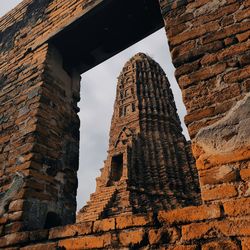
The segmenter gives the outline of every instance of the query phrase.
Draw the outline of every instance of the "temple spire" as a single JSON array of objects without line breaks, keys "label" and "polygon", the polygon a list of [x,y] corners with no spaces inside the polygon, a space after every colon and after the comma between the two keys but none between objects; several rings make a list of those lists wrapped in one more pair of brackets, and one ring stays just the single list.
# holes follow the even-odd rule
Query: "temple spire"
[{"label": "temple spire", "polygon": [[162,68],[151,58],[143,53],[138,53],[125,64],[118,79],[114,109],[111,125],[108,155],[103,168],[101,176],[97,179],[96,193],[92,194],[90,202],[78,213],[78,221],[94,220],[124,213],[140,213],[162,209],[169,209],[199,204],[199,185],[194,160],[190,158],[191,152],[190,146],[183,135],[180,120],[178,115],[170,85]]}]

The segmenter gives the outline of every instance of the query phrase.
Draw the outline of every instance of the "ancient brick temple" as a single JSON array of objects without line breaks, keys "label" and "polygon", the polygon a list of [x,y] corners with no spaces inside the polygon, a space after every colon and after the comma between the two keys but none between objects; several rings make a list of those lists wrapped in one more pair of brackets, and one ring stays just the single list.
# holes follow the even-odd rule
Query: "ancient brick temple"
[{"label": "ancient brick temple", "polygon": [[[25,0],[0,19],[0,248],[30,250],[59,249],[166,249],[171,250],[250,249],[250,78],[250,0],[59,0]],[[191,139],[192,150],[198,172],[202,205],[187,204],[187,197],[195,199],[196,193],[191,184],[186,194],[183,185],[186,181],[195,185],[195,176],[171,170],[180,169],[192,174],[192,164],[186,159],[185,142],[181,132],[169,89],[164,84],[164,78],[158,81],[170,96],[164,103],[161,97],[162,91],[156,92],[155,81],[150,82],[150,74],[144,71],[135,85],[141,87],[140,78],[148,77],[144,88],[135,88],[134,93],[144,93],[129,99],[130,92],[115,114],[122,117],[114,117],[121,125],[117,131],[112,126],[109,153],[101,178],[97,180],[97,193],[104,188],[111,189],[107,194],[113,202],[107,202],[102,209],[90,214],[92,220],[76,223],[76,199],[79,150],[79,121],[77,104],[80,98],[80,75],[162,27],[166,30],[173,63],[176,69],[175,76],[180,87],[187,112],[185,119]],[[126,116],[135,116],[134,124],[139,123],[135,132],[132,123],[123,130]],[[145,155],[141,160],[138,145],[145,139]],[[175,153],[163,151],[178,149],[182,162],[174,162]],[[172,119],[162,119],[161,109],[172,115]],[[160,139],[156,139],[161,128],[166,131]],[[162,156],[159,162],[154,160],[157,155]],[[168,203],[163,203],[163,197],[169,199]],[[147,58],[149,65],[156,65]],[[164,136],[170,137],[168,141],[164,141]],[[171,110],[163,109],[165,104]],[[101,214],[107,207],[107,214]],[[119,83],[124,83],[122,75]],[[153,94],[151,99],[146,93]],[[135,163],[138,168],[130,167]]]},{"label": "ancient brick temple", "polygon": [[165,74],[161,67],[147,55],[140,53],[129,60],[125,65],[118,79],[117,91],[110,133],[108,156],[102,171],[101,177],[97,178],[97,185],[96,192],[91,195],[91,199],[78,215],[78,222],[110,217],[118,214],[156,212],[163,209],[167,210],[190,205],[198,205],[200,201],[198,175],[195,167],[190,145],[182,134],[182,130],[171,89]]}]

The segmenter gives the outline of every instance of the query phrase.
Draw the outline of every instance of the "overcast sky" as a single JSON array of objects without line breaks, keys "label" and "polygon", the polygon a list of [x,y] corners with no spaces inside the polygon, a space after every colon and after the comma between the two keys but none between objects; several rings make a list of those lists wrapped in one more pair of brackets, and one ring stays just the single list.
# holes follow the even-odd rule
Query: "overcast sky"
[{"label": "overcast sky", "polygon": [[[103,162],[107,156],[108,142],[108,137],[115,96],[115,90],[118,76],[125,63],[135,54],[139,52],[147,53],[151,57],[160,64],[166,73],[171,84],[179,114],[183,125],[185,137],[188,137],[186,128],[183,122],[183,118],[186,113],[182,100],[180,91],[174,76],[174,68],[172,64],[168,47],[167,40],[164,30],[162,29],[113,57],[82,75],[81,92],[81,99],[79,106],[81,110],[79,114],[81,121],[80,164],[78,175],[79,183],[77,201],[78,199],[78,210],[84,205],[89,198],[90,193],[95,192],[95,178],[100,174],[99,169],[103,166]],[[0,0],[0,17],[21,2],[20,0]]]}]

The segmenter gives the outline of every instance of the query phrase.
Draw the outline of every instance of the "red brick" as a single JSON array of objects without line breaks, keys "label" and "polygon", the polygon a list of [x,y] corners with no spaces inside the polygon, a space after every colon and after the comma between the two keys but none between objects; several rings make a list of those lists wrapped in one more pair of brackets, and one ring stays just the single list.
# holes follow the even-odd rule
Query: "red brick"
[{"label": "red brick", "polygon": [[196,121],[198,121],[202,119],[213,115],[214,113],[214,107],[209,107],[211,108],[204,108],[206,109],[196,111],[191,113],[187,115],[186,115],[184,119],[186,124],[188,125],[193,122]]},{"label": "red brick", "polygon": [[240,216],[249,215],[250,213],[250,198],[243,198],[239,199],[234,199],[234,200],[223,203],[225,214],[231,216]]},{"label": "red brick", "polygon": [[108,247],[110,244],[111,246],[111,238],[112,240],[111,234],[103,234],[99,236],[89,236],[74,238],[58,241],[58,247],[63,247],[66,249],[75,249],[73,250],[82,249],[96,249]]},{"label": "red brick", "polygon": [[95,221],[94,224],[93,230],[94,232],[107,231],[114,230],[115,228],[115,218],[109,218],[111,219],[106,219]]},{"label": "red brick", "polygon": [[182,239],[185,241],[202,239],[207,238],[218,238],[222,235],[229,237],[232,236],[250,236],[250,221],[245,219],[240,219],[236,220],[232,220],[214,221],[209,222],[195,223],[183,226],[182,229]]},{"label": "red brick", "polygon": [[220,27],[218,23],[219,22],[212,22],[201,26],[197,28],[192,29],[185,32],[183,32],[171,38],[169,42],[170,42],[171,45],[177,45],[182,43],[188,40],[191,40],[201,36],[207,33],[218,30]]},{"label": "red brick", "polygon": [[221,18],[221,17],[234,13],[239,9],[240,5],[239,3],[234,3],[229,5],[221,7],[216,11],[212,13],[208,13],[210,14],[200,16],[192,20],[192,25],[197,26],[199,26],[205,23],[216,20],[220,20]]},{"label": "red brick", "polygon": [[162,236],[161,231],[158,229],[151,229],[148,233],[148,234],[149,243],[152,245],[160,243]]},{"label": "red brick", "polygon": [[[250,8],[246,9],[244,9],[239,11],[239,12],[235,14],[235,20],[239,22],[246,18],[249,19],[250,13]],[[248,20],[247,22],[249,22]]]},{"label": "red brick", "polygon": [[192,11],[204,5],[209,2],[211,1],[209,0],[199,0],[201,1],[196,1],[189,3],[186,7],[186,9],[190,11],[192,10]]},{"label": "red brick", "polygon": [[12,201],[9,206],[9,212],[21,211],[23,208],[24,204],[24,200],[14,200],[16,201]]},{"label": "red brick", "polygon": [[198,71],[195,72],[188,75],[183,76],[178,79],[178,82],[181,88],[183,89],[187,87],[193,83],[211,78],[225,71],[226,67],[226,64],[224,63],[220,63],[209,67],[203,68]]},{"label": "red brick", "polygon": [[242,238],[241,240],[242,250],[249,250],[250,248],[250,238]]},{"label": "red brick", "polygon": [[234,197],[238,195],[237,191],[235,187],[236,186],[234,186],[230,184],[226,184],[221,186],[209,189],[203,189],[202,192],[202,199],[205,201],[216,200],[228,198]]},{"label": "red brick", "polygon": [[204,205],[200,206],[196,206],[198,207],[192,206],[188,207],[179,209],[177,209],[170,211],[161,211],[158,213],[158,217],[159,221],[164,223],[171,224],[181,224],[189,222],[205,220],[206,219],[210,219],[219,218],[221,215],[220,209],[218,205],[214,205],[206,206],[208,205]]},{"label": "red brick", "polygon": [[223,50],[222,52],[218,53],[217,57],[219,61],[220,61],[226,58],[231,58],[233,56],[238,55],[247,51],[250,49],[250,41],[245,41],[247,42],[237,44],[229,47]]},{"label": "red brick", "polygon": [[174,243],[176,243],[179,239],[180,241],[180,235],[177,229],[175,228],[169,228],[169,226],[164,226],[158,229],[153,229],[149,230],[148,234],[148,238],[149,242],[151,245],[158,244],[162,244],[166,243],[166,238],[169,244]]},{"label": "red brick", "polygon": [[57,247],[57,243],[43,243],[45,244],[40,244],[32,245],[20,248],[22,250],[54,250],[58,249]]},{"label": "red brick", "polygon": [[12,222],[7,224],[6,226],[5,224],[5,234],[9,234],[22,231],[24,228],[24,226],[22,222],[20,221],[15,221],[17,222]]},{"label": "red brick", "polygon": [[[224,43],[223,45],[222,41],[215,41],[215,42],[203,45],[196,45],[192,48],[188,49],[189,48],[185,46],[186,43],[177,47],[176,47],[171,51],[173,59],[173,62],[174,66],[178,67],[183,65],[185,63],[189,63],[194,61],[198,59],[204,55],[207,54],[219,51],[224,47]],[[194,72],[198,70],[193,69],[193,73]],[[182,49],[184,46],[185,50]],[[192,41],[188,43],[190,43],[194,42]],[[215,61],[218,62],[218,61],[219,60]]]},{"label": "red brick", "polygon": [[234,169],[229,166],[223,165],[225,166],[220,166],[205,170],[199,172],[200,182],[201,185],[214,184],[218,184],[225,183],[229,182],[236,181],[237,177],[237,173],[235,169]]},{"label": "red brick", "polygon": [[140,244],[143,240],[145,236],[145,230],[143,229],[136,229],[138,230],[133,230],[129,231],[125,230],[119,233],[119,240],[122,246],[134,246]]},{"label": "red brick", "polygon": [[248,31],[247,31],[243,33],[237,34],[236,36],[239,42],[241,42],[247,40],[250,36],[250,30]]},{"label": "red brick", "polygon": [[152,224],[153,222],[153,218],[152,214],[148,214],[147,216],[130,215],[124,216],[120,216],[116,218],[116,229],[123,229],[131,227],[138,227]]},{"label": "red brick", "polygon": [[230,72],[225,75],[224,76],[224,81],[228,83],[232,83],[234,82],[241,81],[249,77],[250,75],[250,66],[247,66],[242,69],[238,70],[237,70]]},{"label": "red brick", "polygon": [[240,175],[242,180],[246,181],[250,179],[250,168],[248,169],[244,169],[240,170]]},{"label": "red brick", "polygon": [[249,22],[241,22],[243,23],[238,23],[227,27],[222,29],[216,29],[219,31],[213,32],[208,35],[203,39],[203,43],[209,43],[218,40],[234,35],[238,33],[241,33],[249,29]]},{"label": "red brick", "polygon": [[180,245],[176,246],[172,246],[171,248],[171,246],[165,249],[170,250],[196,250],[199,248],[195,245]]},{"label": "red brick", "polygon": [[23,216],[23,211],[20,211],[16,212],[9,214],[9,218],[8,216],[9,221],[12,221],[10,222],[15,221],[22,220]]},{"label": "red brick", "polygon": [[0,247],[5,247],[13,245],[18,244],[24,243],[29,241],[29,233],[27,232],[18,232],[20,233],[15,233],[7,235],[1,238],[0,239]]},{"label": "red brick", "polygon": [[92,222],[85,222],[77,224],[53,228],[49,231],[49,239],[54,239],[59,238],[70,237],[80,235],[90,234],[92,231]]},{"label": "red brick", "polygon": [[238,245],[234,242],[233,241],[229,241],[225,240],[226,241],[216,241],[204,244],[201,249],[204,250],[224,250],[222,249],[228,250],[226,249],[234,250],[238,250],[240,249]]}]

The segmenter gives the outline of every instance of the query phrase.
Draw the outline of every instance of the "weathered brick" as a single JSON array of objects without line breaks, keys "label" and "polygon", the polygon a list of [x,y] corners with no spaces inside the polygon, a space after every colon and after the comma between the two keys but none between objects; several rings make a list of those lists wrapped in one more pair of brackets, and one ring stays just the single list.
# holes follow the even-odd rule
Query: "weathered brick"
[{"label": "weathered brick", "polygon": [[198,249],[197,245],[179,245],[175,246],[172,246],[171,248],[171,246],[165,249],[168,250],[196,250]]},{"label": "weathered brick", "polygon": [[236,236],[250,236],[250,224],[248,219],[242,218],[244,219],[230,220],[214,221],[209,222],[195,223],[183,226],[182,229],[182,239],[185,241],[209,238],[219,237],[221,234],[227,237]]},{"label": "weathered brick", "polygon": [[22,250],[54,250],[58,249],[57,247],[57,243],[43,243],[45,244],[40,244],[32,245],[20,248]]},{"label": "weathered brick", "polygon": [[209,43],[218,40],[234,35],[238,33],[241,33],[249,29],[249,22],[241,22],[243,23],[238,23],[221,29],[217,29],[219,30],[215,32],[212,32],[208,35],[205,36],[203,40],[203,43]]},{"label": "weathered brick", "polygon": [[217,187],[209,189],[203,189],[202,192],[202,198],[204,201],[215,200],[229,198],[237,196],[238,193],[235,186],[230,184],[224,184],[224,185]]},{"label": "weathered brick", "polygon": [[224,58],[229,58],[235,55],[240,55],[238,54],[243,53],[249,50],[250,48],[250,41],[245,41],[247,42],[237,44],[229,47],[225,49],[221,52],[217,54],[217,57],[219,61],[226,59]]},{"label": "weathered brick", "polygon": [[220,18],[229,14],[235,13],[239,8],[240,4],[236,2],[236,4],[234,1],[234,3],[224,6],[221,7],[216,11],[212,13],[207,13],[204,15],[198,17],[194,19],[193,20],[192,24],[195,26],[199,26],[205,23],[216,20],[218,20],[222,19]]},{"label": "weathered brick", "polygon": [[235,20],[239,22],[243,20],[244,19],[248,18],[249,20],[250,12],[250,8],[246,8],[248,9],[244,9],[235,14]]},{"label": "weathered brick", "polygon": [[109,218],[111,219],[106,219],[95,221],[94,224],[93,230],[94,232],[107,231],[114,230],[115,228],[115,218]]},{"label": "weathered brick", "polygon": [[225,166],[220,166],[199,172],[200,179],[200,183],[201,185],[226,183],[229,182],[236,181],[237,177],[237,171],[231,167],[229,166],[223,165]]},{"label": "weathered brick", "polygon": [[47,229],[43,229],[41,230],[31,231],[30,234],[30,241],[35,242],[33,241],[38,241],[47,240],[49,235],[49,230]]},{"label": "weathered brick", "polygon": [[181,224],[195,221],[199,221],[208,219],[212,219],[219,218],[221,215],[220,209],[218,205],[211,205],[209,206],[205,205],[201,205],[203,206],[198,206],[196,207],[192,206],[184,208],[178,209],[173,210],[168,212],[164,211],[160,211],[158,215],[158,218],[160,222],[171,224]]},{"label": "weathered brick", "polygon": [[201,119],[212,116],[214,113],[214,107],[210,107],[203,110],[201,110],[188,114],[190,115],[186,115],[184,119],[186,124],[188,125],[189,124],[195,121],[201,120]]},{"label": "weathered brick", "polygon": [[17,244],[21,244],[29,241],[29,232],[17,232],[19,233],[15,233],[7,235],[1,238],[0,239],[0,247],[4,247],[11,246]]},{"label": "weathered brick", "polygon": [[122,246],[133,246],[141,244],[143,242],[145,235],[145,230],[143,229],[135,229],[137,230],[133,230],[129,231],[125,230],[119,233],[119,240]]},{"label": "weathered brick", "polygon": [[241,179],[245,181],[250,179],[250,168],[248,169],[244,169],[240,170],[240,173]]},{"label": "weathered brick", "polygon": [[207,24],[206,24],[197,28],[192,29],[181,33],[175,36],[170,40],[170,44],[173,45],[177,45],[184,42],[188,40],[194,39],[203,35],[207,33],[218,30],[220,27],[218,23],[216,22],[212,22]]},{"label": "weathered brick", "polygon": [[9,206],[9,211],[12,212],[21,211],[23,207],[24,203],[24,200],[14,200],[16,201],[12,201]]},{"label": "weathered brick", "polygon": [[[224,46],[222,42],[220,41],[215,41],[215,42],[203,45],[195,45],[192,49],[191,47],[188,49],[189,46],[185,47],[184,45],[178,45],[180,46],[174,48],[171,52],[172,53],[173,61],[174,66],[179,67],[183,65],[185,63],[189,63],[199,59],[200,58],[204,55],[210,53],[220,51]],[[190,46],[191,45],[193,41],[189,41]],[[196,71],[193,68],[192,72]],[[184,46],[185,50],[183,48]]]},{"label": "weathered brick", "polygon": [[13,221],[15,222],[11,222],[6,225],[5,226],[5,234],[11,234],[13,233],[22,231],[24,227],[23,222],[19,221]]},{"label": "weathered brick", "polygon": [[108,234],[103,234],[99,236],[89,236],[74,238],[62,240],[58,242],[58,247],[59,247],[67,249],[96,249],[108,247],[111,243],[111,238],[112,240],[111,234],[107,233]]},{"label": "weathered brick", "polygon": [[122,216],[116,217],[116,229],[123,229],[131,227],[138,227],[152,224],[153,222],[153,216],[150,214],[146,215],[148,216],[144,216],[132,215]]},{"label": "weathered brick", "polygon": [[235,250],[239,250],[240,248],[235,242],[226,240],[224,241],[216,241],[204,244],[201,249],[204,250],[212,250],[210,249],[217,250],[225,249]]},{"label": "weathered brick", "polygon": [[249,211],[250,203],[250,198],[240,198],[242,199],[231,200],[233,201],[228,201],[224,203],[223,204],[224,210],[226,215],[233,216],[242,216],[250,214],[250,209]]},{"label": "weathered brick", "polygon": [[210,0],[201,0],[199,1],[195,1],[188,4],[186,8],[187,8],[187,10],[191,12],[196,9],[210,2],[208,1]]},{"label": "weathered brick", "polygon": [[237,34],[236,36],[239,42],[242,42],[246,40],[250,37],[250,30],[248,31],[247,31],[243,33]]},{"label": "weathered brick", "polygon": [[233,71],[228,73],[224,75],[224,78],[225,82],[232,83],[232,82],[241,81],[249,77],[250,75],[250,66],[247,66],[242,69]]},{"label": "weathered brick", "polygon": [[226,67],[226,64],[224,63],[220,63],[209,67],[203,68],[198,71],[188,75],[183,76],[178,79],[178,82],[181,88],[183,89],[196,82],[199,81],[208,79],[225,71]]},{"label": "weathered brick", "polygon": [[162,235],[159,229],[152,229],[148,232],[148,236],[149,242],[151,245],[158,244],[160,243],[162,236]]},{"label": "weathered brick", "polygon": [[19,211],[17,212],[16,212],[9,214],[9,218],[8,216],[9,221],[15,221],[22,220],[23,216],[23,211]]},{"label": "weathered brick", "polygon": [[54,239],[59,238],[70,237],[80,235],[90,234],[92,231],[92,222],[85,222],[77,224],[53,228],[49,231],[49,239]]},{"label": "weathered brick", "polygon": [[168,243],[168,244],[175,243],[180,239],[180,235],[179,231],[175,228],[169,228],[168,224],[166,227],[164,224],[164,226],[158,229],[153,229],[149,230],[148,235],[148,239],[150,244],[153,245],[157,244],[159,245],[163,244]]},{"label": "weathered brick", "polygon": [[250,238],[249,237],[247,238],[242,238],[241,240],[242,250],[249,250],[250,248]]}]

